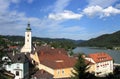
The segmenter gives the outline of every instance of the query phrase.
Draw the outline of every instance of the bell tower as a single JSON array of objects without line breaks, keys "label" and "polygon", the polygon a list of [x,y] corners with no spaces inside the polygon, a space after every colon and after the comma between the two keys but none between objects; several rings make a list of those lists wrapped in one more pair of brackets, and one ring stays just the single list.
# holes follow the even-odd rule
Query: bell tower
[{"label": "bell tower", "polygon": [[21,50],[21,52],[25,52],[25,53],[29,52],[29,54],[32,50],[32,43],[31,32],[30,23],[28,21],[28,23],[25,34],[25,43]]}]

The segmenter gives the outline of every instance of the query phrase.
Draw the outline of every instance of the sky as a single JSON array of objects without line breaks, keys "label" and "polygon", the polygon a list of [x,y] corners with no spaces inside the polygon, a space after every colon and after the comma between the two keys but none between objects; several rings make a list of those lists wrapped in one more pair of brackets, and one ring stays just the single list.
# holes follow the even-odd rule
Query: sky
[{"label": "sky", "polygon": [[109,34],[120,30],[120,0],[0,0],[0,35],[20,35],[24,36],[24,33],[27,26],[28,22],[30,22],[32,30],[32,36],[40,37],[45,38],[64,38],[78,40],[86,40],[97,37],[103,34]]}]

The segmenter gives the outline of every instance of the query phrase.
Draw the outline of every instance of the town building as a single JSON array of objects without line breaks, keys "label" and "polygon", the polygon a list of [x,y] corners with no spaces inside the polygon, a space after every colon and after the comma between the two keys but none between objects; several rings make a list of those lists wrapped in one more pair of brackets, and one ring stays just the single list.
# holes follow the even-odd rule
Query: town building
[{"label": "town building", "polygon": [[1,59],[4,61],[5,61],[7,62],[3,64],[4,69],[15,75],[14,79],[24,79],[22,78],[27,79],[29,78],[29,65],[28,58],[26,57],[24,53],[17,53],[11,52],[13,53],[8,52],[10,53],[6,53],[8,54]]},{"label": "town building", "polygon": [[97,53],[89,54],[85,59],[91,62],[92,64],[89,65],[90,67],[88,71],[95,74],[95,76],[104,76],[110,73],[113,73],[113,60],[111,56],[106,53],[102,52]]},{"label": "town building", "polygon": [[66,51],[63,49],[58,48],[54,49],[54,48],[47,45],[45,46],[41,46],[37,48],[35,52],[31,54],[31,58],[33,59],[36,64],[36,65],[39,69],[40,70],[44,70],[50,74],[54,76],[52,77],[55,79],[62,79],[60,78],[65,79],[70,78],[72,75],[72,71],[74,71],[73,68],[76,62],[76,59],[74,57],[70,57],[68,56]]}]

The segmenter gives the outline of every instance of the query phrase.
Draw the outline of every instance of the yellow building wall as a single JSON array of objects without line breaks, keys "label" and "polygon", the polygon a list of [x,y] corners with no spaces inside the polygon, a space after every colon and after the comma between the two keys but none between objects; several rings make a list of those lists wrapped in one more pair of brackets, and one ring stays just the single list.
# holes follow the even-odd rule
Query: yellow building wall
[{"label": "yellow building wall", "polygon": [[30,54],[30,56],[35,62],[40,63],[37,52],[33,53],[35,54]]},{"label": "yellow building wall", "polygon": [[38,68],[41,69],[42,69],[48,72],[53,75],[53,78],[60,78],[71,77],[72,75],[72,71],[74,71],[73,68],[69,68],[59,69],[53,69],[42,64],[39,64]]},{"label": "yellow building wall", "polygon": [[71,77],[72,75],[73,68],[65,68],[61,69],[55,69],[54,72],[54,78],[60,78]]},{"label": "yellow building wall", "polygon": [[53,69],[42,64],[39,64],[38,68],[41,69],[42,69],[52,74],[53,76],[54,74],[54,69]]}]

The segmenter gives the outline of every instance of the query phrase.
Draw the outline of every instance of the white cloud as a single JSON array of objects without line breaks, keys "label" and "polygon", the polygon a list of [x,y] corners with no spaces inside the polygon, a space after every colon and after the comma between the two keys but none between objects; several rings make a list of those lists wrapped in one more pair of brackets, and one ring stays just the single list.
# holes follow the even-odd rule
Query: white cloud
[{"label": "white cloud", "polygon": [[83,11],[83,13],[89,16],[91,16],[100,15],[103,9],[102,7],[98,6],[92,6],[85,8]]},{"label": "white cloud", "polygon": [[58,12],[62,12],[65,8],[66,7],[68,6],[71,0],[57,0],[53,6],[53,12],[58,13]]},{"label": "white cloud", "polygon": [[63,20],[76,19],[80,19],[83,15],[82,14],[78,14],[71,11],[65,10],[61,13],[55,13],[57,14],[53,13],[49,14],[48,18],[55,20]]},{"label": "white cloud", "polygon": [[111,6],[107,7],[108,8],[103,8],[99,6],[92,6],[88,7],[83,10],[83,14],[87,15],[88,16],[99,16],[100,18],[105,17],[107,17],[113,15],[120,14],[120,10]]},{"label": "white cloud", "polygon": [[104,16],[108,16],[113,15],[120,14],[120,10],[112,7],[111,5],[110,7],[109,7],[105,9],[103,9]]},{"label": "white cloud", "polygon": [[41,20],[38,18],[34,17],[30,17],[28,18],[24,12],[17,12],[16,10],[10,11],[9,6],[10,8],[11,3],[18,3],[19,0],[0,0],[0,6],[1,4],[0,9],[0,26],[1,30],[0,28],[0,34],[4,34],[15,35],[24,35],[24,30],[26,27],[29,19],[31,23],[33,22],[35,22],[31,25],[35,27],[39,27],[39,25]]},{"label": "white cloud", "polygon": [[88,2],[88,6],[96,6],[96,5],[101,7],[104,8],[108,7],[114,4],[118,1],[120,0],[87,0]]},{"label": "white cloud", "polygon": [[63,12],[64,9],[65,11],[65,9],[69,4],[71,0],[56,0],[56,2],[55,3],[51,3],[51,5],[50,5],[46,7],[46,6],[41,8],[40,11],[45,12],[50,11],[48,12],[56,13]]},{"label": "white cloud", "polygon": [[[64,20],[76,19],[80,19],[82,16],[82,14],[78,14],[73,12],[69,10],[65,10],[65,9],[69,4],[71,0],[58,0],[53,4],[55,5],[51,6],[48,6],[51,8],[52,7],[52,9],[51,13],[48,14],[48,18],[52,20]],[[62,21],[62,22],[63,22],[64,21]]]},{"label": "white cloud", "polygon": [[[83,16],[80,14],[78,14],[71,11],[65,10],[64,10],[67,5],[68,5],[70,0],[57,0],[57,1],[54,6],[54,9],[50,12],[53,12],[49,14],[52,14],[56,16],[58,16],[59,11],[60,12],[60,16],[62,16],[61,20],[54,20],[50,19],[51,15],[50,16],[49,18],[47,17],[42,18],[42,19],[35,17],[27,17],[25,13],[26,12],[19,12],[16,10],[12,10],[12,12],[9,8],[11,4],[12,3],[14,2],[7,0],[1,0],[0,3],[1,4],[0,9],[0,34],[13,35],[24,35],[24,32],[28,22],[28,20],[30,20],[31,26],[33,29],[33,34],[31,35],[36,36],[46,37],[61,38],[59,37],[64,38],[69,38],[73,39],[72,38],[76,39],[77,38],[74,34],[74,38],[73,35],[76,31],[77,32],[80,34],[82,29],[83,30],[85,29],[80,26],[69,26],[65,25],[67,26],[62,25],[65,21],[63,20],[75,19],[79,19]],[[56,6],[57,6],[59,10],[57,10]],[[61,1],[63,3],[58,3]],[[3,12],[4,10],[4,14]]]}]

